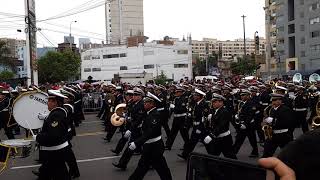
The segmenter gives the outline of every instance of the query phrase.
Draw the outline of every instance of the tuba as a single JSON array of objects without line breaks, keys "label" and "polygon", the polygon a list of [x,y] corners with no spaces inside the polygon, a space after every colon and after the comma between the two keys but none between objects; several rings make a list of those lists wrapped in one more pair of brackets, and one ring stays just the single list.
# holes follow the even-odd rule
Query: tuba
[{"label": "tuba", "polygon": [[120,104],[118,105],[117,105],[115,109],[115,113],[111,116],[110,120],[112,125],[117,127],[121,126],[125,123],[126,119],[125,121],[126,104]]},{"label": "tuba", "polygon": [[299,73],[296,73],[293,77],[293,83],[296,84],[301,84],[303,80],[302,77],[303,76]]},{"label": "tuba", "polygon": [[320,82],[320,75],[316,73],[312,74],[309,76],[309,82],[310,84],[314,84],[318,82],[319,80]]},{"label": "tuba", "polygon": [[318,94],[318,101],[316,105],[316,114],[317,114],[312,120],[312,126],[311,124],[312,129],[316,129],[320,127],[320,99]]}]

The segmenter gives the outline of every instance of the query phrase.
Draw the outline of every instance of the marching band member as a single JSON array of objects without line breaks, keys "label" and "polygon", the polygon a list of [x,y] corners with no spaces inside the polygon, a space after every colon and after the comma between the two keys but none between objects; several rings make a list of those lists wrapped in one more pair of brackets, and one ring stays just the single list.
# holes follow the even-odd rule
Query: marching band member
[{"label": "marching band member", "polygon": [[295,115],[294,117],[296,118],[296,127],[298,127],[301,125],[303,133],[305,133],[310,130],[309,129],[308,124],[306,118],[307,118],[308,108],[309,102],[307,94],[305,92],[305,88],[302,86],[297,86],[297,93],[295,98],[293,101],[293,108]]},{"label": "marching band member", "polygon": [[150,168],[151,165],[157,172],[161,180],[171,180],[172,178],[170,170],[168,167],[166,160],[163,155],[164,151],[164,145],[163,141],[161,137],[161,122],[160,115],[156,108],[156,103],[161,101],[154,94],[148,93],[146,97],[143,101],[144,103],[144,108],[147,113],[146,117],[143,121],[142,126],[142,132],[143,130],[142,136],[137,139],[129,145],[129,149],[133,151],[138,147],[142,147],[142,154],[137,167],[133,174],[129,178],[129,180],[142,180]]},{"label": "marching band member", "polygon": [[7,125],[10,119],[10,95],[9,91],[4,91],[4,90],[0,92],[0,131],[3,128],[8,139],[14,139],[14,137],[11,127],[10,129]]}]

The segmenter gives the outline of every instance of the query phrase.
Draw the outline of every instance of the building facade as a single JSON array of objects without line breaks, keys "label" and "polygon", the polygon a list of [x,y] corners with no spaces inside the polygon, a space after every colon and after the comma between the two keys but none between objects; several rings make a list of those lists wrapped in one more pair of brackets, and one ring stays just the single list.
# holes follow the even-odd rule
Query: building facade
[{"label": "building facade", "polygon": [[9,50],[9,54],[6,56],[13,58],[18,58],[18,52],[20,47],[22,47],[26,46],[26,41],[24,40],[15,39],[7,38],[0,38],[0,41],[4,41]]},{"label": "building facade", "polygon": [[86,80],[90,75],[95,80],[111,81],[113,78],[122,74],[142,74],[140,73],[151,74],[155,78],[163,72],[168,78],[177,81],[188,76],[189,80],[192,76],[192,52],[190,43],[185,41],[176,41],[171,43],[164,43],[164,41],[156,41],[148,43],[140,44],[138,46],[128,47],[125,45],[110,45],[107,47],[87,50],[81,54],[81,79]]},{"label": "building facade", "polygon": [[[320,0],[273,0],[271,5],[274,6],[276,18],[275,17],[276,25],[276,52],[274,52],[275,58],[275,62],[271,64],[270,68],[271,70],[275,69],[276,74],[289,75],[293,72],[299,72],[307,75],[319,69],[320,65]],[[266,35],[271,39],[272,32]],[[270,5],[270,3],[266,1],[266,5]]]},{"label": "building facade", "polygon": [[106,4],[106,21],[107,45],[109,41],[112,44],[126,44],[127,38],[133,36],[144,36],[144,30],[143,7],[143,0],[114,0]]}]

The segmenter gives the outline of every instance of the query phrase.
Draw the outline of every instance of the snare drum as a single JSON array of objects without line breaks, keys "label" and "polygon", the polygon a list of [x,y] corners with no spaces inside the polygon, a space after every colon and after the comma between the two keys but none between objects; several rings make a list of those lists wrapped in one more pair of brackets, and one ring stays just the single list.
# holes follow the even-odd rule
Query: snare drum
[{"label": "snare drum", "polygon": [[13,140],[9,140],[1,141],[0,144],[1,144],[14,150],[10,155],[16,157],[22,157],[20,158],[28,157],[30,154],[32,146],[31,143],[32,142],[31,140],[17,139],[11,139]]}]

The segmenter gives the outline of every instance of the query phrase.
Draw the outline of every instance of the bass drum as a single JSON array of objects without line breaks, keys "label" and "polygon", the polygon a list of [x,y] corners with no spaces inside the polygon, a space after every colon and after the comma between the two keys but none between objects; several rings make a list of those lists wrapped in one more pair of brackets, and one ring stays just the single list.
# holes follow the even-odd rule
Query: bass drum
[{"label": "bass drum", "polygon": [[43,124],[43,120],[38,119],[39,114],[49,114],[49,111],[47,107],[48,100],[48,96],[46,93],[34,91],[30,91],[32,92],[27,92],[22,94],[14,101],[13,106],[12,112],[15,119],[18,124],[22,127],[28,129],[38,129],[42,128]]}]

